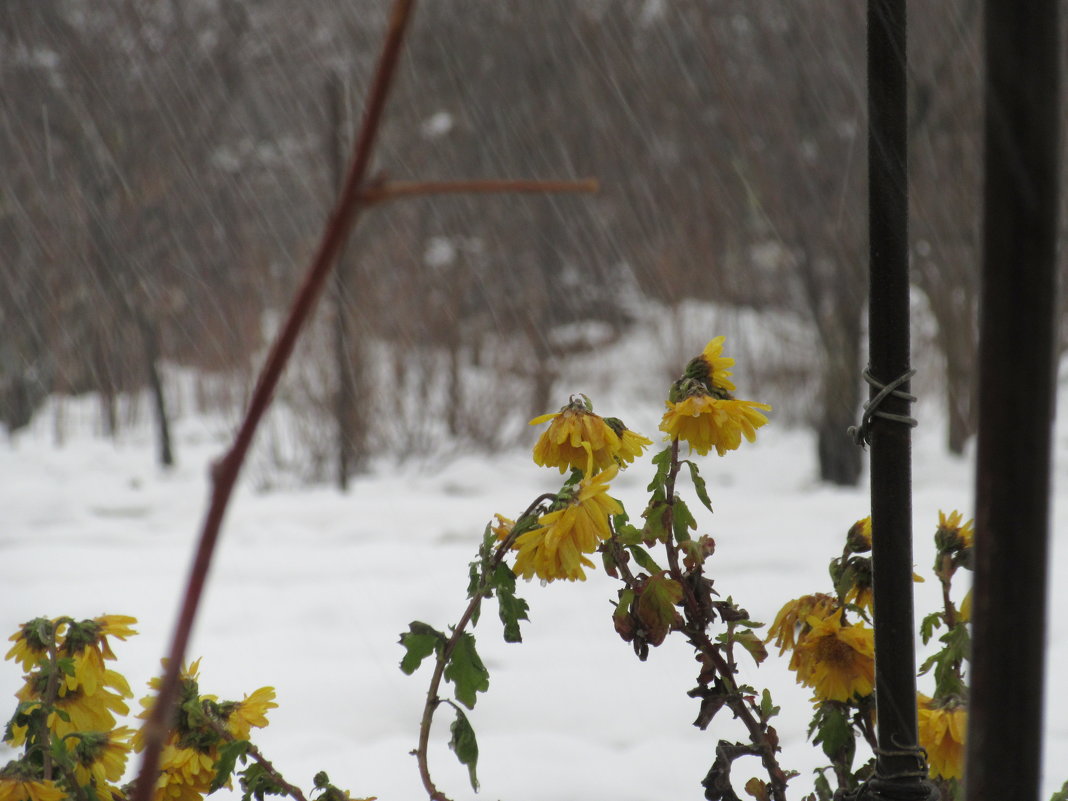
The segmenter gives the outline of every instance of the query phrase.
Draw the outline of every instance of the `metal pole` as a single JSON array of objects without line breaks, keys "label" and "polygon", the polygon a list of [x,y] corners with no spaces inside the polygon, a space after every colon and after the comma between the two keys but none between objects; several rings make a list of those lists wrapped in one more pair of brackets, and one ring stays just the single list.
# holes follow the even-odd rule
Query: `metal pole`
[{"label": "metal pole", "polygon": [[910,312],[909,307],[906,60],[906,0],[868,0],[869,221],[870,275],[869,316],[869,381],[872,385],[870,409],[878,406],[880,412],[869,418],[875,640],[877,724],[876,776],[864,792],[873,798],[912,799],[929,797],[934,788],[926,782],[926,763],[917,745],[917,723],[912,572],[911,424],[883,416],[893,414],[909,420],[909,399],[892,394],[876,401],[883,388],[898,381],[897,390],[907,397],[910,368]]},{"label": "metal pole", "polygon": [[1037,799],[1039,790],[1045,637],[1050,461],[1055,388],[1056,230],[1058,207],[1058,0],[986,0],[985,171],[983,282],[980,331],[979,416],[972,673],[966,767],[966,797],[971,801],[991,799]]}]

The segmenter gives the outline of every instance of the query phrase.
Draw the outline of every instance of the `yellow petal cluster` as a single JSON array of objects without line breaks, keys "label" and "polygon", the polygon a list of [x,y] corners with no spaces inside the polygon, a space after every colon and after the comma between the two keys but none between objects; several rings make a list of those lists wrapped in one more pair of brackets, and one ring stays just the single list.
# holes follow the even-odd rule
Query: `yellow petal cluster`
[{"label": "yellow petal cluster", "polygon": [[583,396],[573,396],[572,401],[558,412],[537,417],[530,421],[530,425],[538,425],[551,421],[550,426],[541,435],[534,446],[533,457],[536,464],[548,467],[557,467],[561,473],[575,469],[581,470],[587,476],[614,466],[623,466],[635,460],[652,441],[628,429],[616,418],[602,418],[591,411]]},{"label": "yellow petal cluster", "polygon": [[538,527],[519,536],[514,545],[518,552],[513,571],[529,580],[535,575],[546,582],[557,579],[585,580],[584,567],[593,567],[593,563],[584,556],[594,552],[599,544],[610,536],[609,516],[622,512],[622,507],[617,500],[607,495],[608,484],[617,474],[619,468],[613,467],[598,474],[584,478],[566,506],[541,516]]},{"label": "yellow petal cluster", "polygon": [[704,349],[700,359],[707,367],[707,381],[714,387],[725,391],[732,392],[736,389],[735,385],[727,378],[733,374],[728,368],[732,367],[735,363],[735,359],[722,356],[723,345],[725,341],[725,336],[718,336],[711,340]]},{"label": "yellow petal cluster", "polygon": [[779,649],[780,655],[795,647],[798,636],[804,633],[809,617],[814,616],[821,619],[829,615],[837,605],[836,599],[829,595],[820,593],[803,596],[788,602],[780,609],[769,629],[765,642],[773,641]]},{"label": "yellow petal cluster", "polygon": [[918,737],[920,745],[926,749],[931,776],[947,779],[959,779],[963,778],[967,722],[967,711],[963,704],[953,702],[940,705],[924,695],[918,693]]},{"label": "yellow petal cluster", "polygon": [[874,687],[874,651],[873,630],[860,624],[842,625],[843,608],[835,612],[823,618],[812,615],[807,619],[808,630],[796,644],[790,666],[796,673],[798,682],[813,689],[820,700],[835,701],[846,701],[853,697],[870,695]]},{"label": "yellow petal cluster", "polygon": [[275,696],[275,691],[273,687],[261,687],[250,695],[246,695],[244,700],[235,704],[234,708],[226,722],[226,730],[236,739],[248,739],[252,727],[262,728],[268,725],[266,714],[267,710],[279,706],[274,702]]},{"label": "yellow petal cluster", "polygon": [[706,394],[689,395],[678,402],[666,401],[667,409],[659,427],[672,438],[688,443],[691,449],[701,455],[706,455],[713,447],[721,457],[728,451],[738,449],[743,435],[750,443],[756,439],[756,429],[767,423],[767,418],[760,410],[769,411],[771,405],[750,401],[717,398]]},{"label": "yellow petal cluster", "polygon": [[936,542],[942,550],[960,550],[973,547],[974,543],[974,521],[970,520],[964,524],[962,514],[955,510],[948,515],[939,510],[939,522],[936,534]]},{"label": "yellow petal cluster", "polygon": [[34,780],[15,777],[0,777],[0,801],[60,801],[66,798],[66,792],[57,786],[54,781]]}]

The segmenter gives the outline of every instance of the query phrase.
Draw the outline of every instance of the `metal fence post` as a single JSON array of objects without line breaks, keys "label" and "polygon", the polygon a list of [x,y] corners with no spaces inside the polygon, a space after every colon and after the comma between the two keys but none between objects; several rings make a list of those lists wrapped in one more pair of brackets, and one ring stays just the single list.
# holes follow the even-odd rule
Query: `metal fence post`
[{"label": "metal fence post", "polygon": [[920,799],[938,796],[929,781],[923,751],[917,746],[917,723],[912,573],[911,428],[915,423],[909,416],[910,339],[908,230],[906,38],[906,0],[868,0],[869,223],[870,271],[869,318],[869,366],[865,376],[872,388],[862,430],[870,447],[877,722],[876,776],[861,790],[860,798]]},{"label": "metal fence post", "polygon": [[980,334],[980,408],[977,455],[975,572],[970,710],[965,776],[967,800],[1038,799],[1042,736],[1050,464],[1055,388],[1056,281],[1055,251],[1058,210],[1059,28],[1057,0],[987,0],[985,7],[986,84],[985,89],[985,175],[983,277]]}]

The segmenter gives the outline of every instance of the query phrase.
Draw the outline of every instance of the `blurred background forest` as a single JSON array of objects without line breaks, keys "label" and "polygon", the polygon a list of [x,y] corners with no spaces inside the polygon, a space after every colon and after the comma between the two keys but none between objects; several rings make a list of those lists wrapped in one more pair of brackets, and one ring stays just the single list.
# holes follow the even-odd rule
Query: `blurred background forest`
[{"label": "blurred background forest", "polygon": [[[757,4],[747,0],[424,0],[417,11],[374,166],[394,179],[598,178],[598,195],[428,198],[396,202],[365,212],[278,398],[294,415],[295,449],[307,480],[342,480],[375,454],[419,451],[442,441],[492,449],[513,440],[528,417],[558,408],[575,388],[560,380],[570,361],[614,341],[654,313],[666,319],[697,302],[753,320],[767,347],[745,373],[788,420],[815,430],[823,479],[848,485],[859,478],[862,455],[845,434],[868,391],[862,382],[867,277],[864,4],[829,0]],[[383,0],[19,0],[0,4],[0,414],[9,431],[24,426],[48,396],[99,393],[101,433],[114,436],[125,423],[121,398],[146,391],[162,421],[178,412],[174,376],[194,374],[197,411],[240,412],[272,332],[306,266],[333,200],[386,18]],[[947,448],[960,453],[974,429],[981,157],[980,2],[910,5],[911,250],[916,301],[929,323],[913,346],[931,368],[925,386],[943,405]],[[666,354],[664,370],[677,372],[687,354]],[[743,337],[730,351],[741,358],[748,347]]]}]

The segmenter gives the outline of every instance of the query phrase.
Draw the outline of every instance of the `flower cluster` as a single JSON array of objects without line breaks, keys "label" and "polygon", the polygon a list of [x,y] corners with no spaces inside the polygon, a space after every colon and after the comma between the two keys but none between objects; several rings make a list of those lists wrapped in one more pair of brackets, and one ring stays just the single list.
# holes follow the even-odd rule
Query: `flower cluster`
[{"label": "flower cluster", "polygon": [[576,395],[558,412],[539,416],[530,421],[531,426],[552,421],[549,427],[538,439],[534,448],[533,457],[536,464],[548,467],[556,467],[563,473],[570,469],[583,471],[588,476],[615,466],[625,466],[640,456],[644,448],[652,444],[651,440],[630,430],[617,418],[603,418],[593,413],[589,399],[583,395]]},{"label": "flower cluster", "polygon": [[108,801],[123,796],[118,784],[124,772],[132,731],[117,726],[116,715],[126,715],[129,710],[124,700],[133,696],[124,677],[105,663],[116,659],[107,638],[125,639],[133,633],[134,618],[115,615],[104,615],[96,618],[78,621],[68,617],[35,619],[23,624],[14,635],[6,659],[14,661],[25,671],[23,687],[16,693],[20,706],[5,728],[4,739],[9,745],[22,748],[25,755],[0,769],[0,798],[4,801],[49,801],[72,794]]},{"label": "flower cluster", "polygon": [[767,418],[762,412],[772,409],[769,404],[734,399],[731,393],[736,387],[728,378],[732,373],[725,368],[733,366],[735,360],[722,356],[724,337],[720,336],[709,342],[702,353],[688,364],[684,374],[672,387],[660,428],[672,438],[688,443],[691,449],[704,456],[714,447],[720,456],[739,447],[743,436],[750,442],[755,441],[756,429],[767,423]]},{"label": "flower cluster", "polygon": [[[214,696],[199,694],[199,659],[181,671],[179,693],[173,720],[161,755],[160,772],[153,798],[157,801],[198,801],[215,788],[221,749],[236,741],[246,741],[253,727],[261,728],[267,725],[266,711],[276,706],[274,688],[262,687],[240,702],[220,701]],[[148,719],[156,696],[151,695],[141,699],[142,711],[138,717]],[[134,749],[140,752],[144,747],[143,736],[138,732],[133,741]],[[159,691],[161,678],[153,678],[148,685],[154,690]]]},{"label": "flower cluster", "polygon": [[943,646],[920,666],[920,674],[933,673],[935,681],[934,697],[917,694],[919,744],[927,750],[931,777],[946,785],[944,795],[954,795],[956,782],[963,777],[967,721],[967,692],[964,670],[970,649],[970,589],[959,608],[952,598],[952,581],[959,568],[971,569],[974,540],[973,521],[964,522],[959,510],[946,514],[940,511],[934,538],[936,553],[933,569],[942,587],[943,608],[927,616],[921,623],[921,636],[925,644],[931,640],[936,629],[946,629],[939,639]]},{"label": "flower cluster", "polygon": [[[25,670],[24,685],[16,694],[20,704],[4,730],[3,740],[23,753],[0,769],[0,801],[125,801],[130,787],[121,785],[131,750],[144,750],[143,732],[119,725],[117,719],[130,713],[125,700],[133,696],[125,678],[109,664],[115,660],[108,638],[123,640],[134,634],[134,617],[104,615],[88,620],[36,618],[22,625],[10,639],[13,644],[5,656]],[[246,797],[297,792],[294,798],[304,798],[276,772],[248,740],[252,729],[267,726],[267,711],[275,706],[273,688],[262,687],[240,701],[226,701],[198,692],[198,662],[181,674],[179,698],[163,750],[154,801],[202,801],[204,796],[230,783],[237,761],[252,756],[256,761],[238,773]],[[332,786],[322,773],[317,801],[348,801],[348,794]],[[143,698],[141,718],[147,718],[154,698]],[[158,691],[160,678],[148,683]]]},{"label": "flower cluster", "polygon": [[769,629],[768,640],[775,640],[781,654],[793,650],[789,668],[795,672],[798,683],[813,688],[817,703],[828,701],[845,702],[871,695],[874,685],[874,642],[872,629],[859,620],[852,622],[845,618],[846,608],[830,595],[807,595],[789,602],[782,607]]}]

